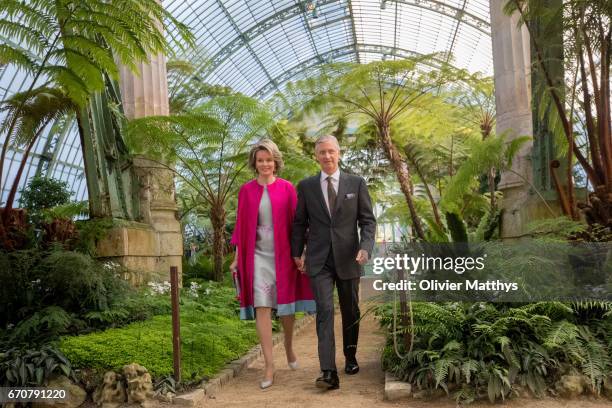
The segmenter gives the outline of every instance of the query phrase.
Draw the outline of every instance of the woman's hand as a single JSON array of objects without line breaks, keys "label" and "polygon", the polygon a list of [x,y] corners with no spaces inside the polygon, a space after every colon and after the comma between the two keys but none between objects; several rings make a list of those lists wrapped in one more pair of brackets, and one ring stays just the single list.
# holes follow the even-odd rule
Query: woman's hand
[{"label": "woman's hand", "polygon": [[237,269],[237,261],[235,258],[231,264],[230,264],[229,268],[232,273],[236,271]]}]

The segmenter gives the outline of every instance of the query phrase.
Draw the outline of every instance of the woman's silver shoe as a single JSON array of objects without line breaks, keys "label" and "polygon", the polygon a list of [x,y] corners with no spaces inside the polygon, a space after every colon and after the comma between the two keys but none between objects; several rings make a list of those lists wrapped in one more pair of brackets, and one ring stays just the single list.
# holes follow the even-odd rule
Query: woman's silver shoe
[{"label": "woman's silver shoe", "polygon": [[263,390],[272,386],[274,381],[274,373],[272,379],[269,380],[265,380],[265,379],[260,382],[260,389],[262,389]]},{"label": "woman's silver shoe", "polygon": [[291,370],[297,370],[299,368],[299,364],[298,364],[297,360],[293,362],[288,362],[288,365]]}]

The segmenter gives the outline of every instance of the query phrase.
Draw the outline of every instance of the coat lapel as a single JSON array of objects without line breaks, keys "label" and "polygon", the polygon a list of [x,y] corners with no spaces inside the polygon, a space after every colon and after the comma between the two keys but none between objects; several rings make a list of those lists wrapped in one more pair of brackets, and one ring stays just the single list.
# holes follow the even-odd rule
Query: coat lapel
[{"label": "coat lapel", "polygon": [[331,219],[324,196],[322,191],[321,182],[321,172],[319,172],[318,176],[314,185],[314,190],[320,204],[321,204],[323,212]]},{"label": "coat lapel", "polygon": [[345,173],[341,171],[339,177],[339,182],[336,200],[335,203],[335,207],[333,211],[334,216],[338,210],[341,206],[343,200],[346,193],[346,177]]}]

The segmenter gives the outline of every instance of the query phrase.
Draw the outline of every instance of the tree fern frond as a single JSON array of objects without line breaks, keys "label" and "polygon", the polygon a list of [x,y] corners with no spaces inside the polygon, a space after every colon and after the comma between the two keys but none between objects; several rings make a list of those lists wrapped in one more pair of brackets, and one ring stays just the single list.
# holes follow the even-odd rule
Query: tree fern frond
[{"label": "tree fern frond", "polygon": [[113,79],[116,76],[118,71],[110,49],[104,47],[99,43],[81,35],[73,34],[67,34],[62,37],[62,40],[65,46],[68,50],[76,53],[77,51],[83,57],[91,60],[93,64],[100,69],[104,69]]},{"label": "tree fern frond", "polygon": [[0,35],[10,39],[38,54],[43,52],[46,47],[46,42],[42,33],[33,28],[21,23],[4,19],[0,19]]},{"label": "tree fern frond", "polygon": [[19,49],[14,48],[9,46],[5,44],[0,44],[0,65],[6,65],[11,64],[15,65],[18,69],[22,69],[31,74],[36,68],[36,64],[32,58],[25,52]]},{"label": "tree fern frond", "polygon": [[79,77],[76,72],[66,66],[58,65],[47,65],[41,69],[43,73],[54,79],[57,83],[61,85],[73,99],[81,104],[85,102],[85,99],[90,92],[90,88],[83,78]]}]

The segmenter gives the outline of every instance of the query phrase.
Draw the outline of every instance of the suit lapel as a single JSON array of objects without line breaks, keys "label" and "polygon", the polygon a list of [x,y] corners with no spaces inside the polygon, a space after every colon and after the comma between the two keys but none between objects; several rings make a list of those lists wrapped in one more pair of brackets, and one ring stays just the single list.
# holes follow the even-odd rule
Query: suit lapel
[{"label": "suit lapel", "polygon": [[335,207],[333,211],[334,216],[338,210],[341,206],[342,202],[344,199],[345,194],[347,186],[346,187],[347,178],[344,172],[341,171],[339,177],[339,182],[337,194],[335,203]]},{"label": "suit lapel", "polygon": [[324,196],[322,191],[321,180],[321,172],[319,172],[318,177],[317,177],[313,186],[316,195],[320,204],[321,204],[323,212],[331,219]]}]

